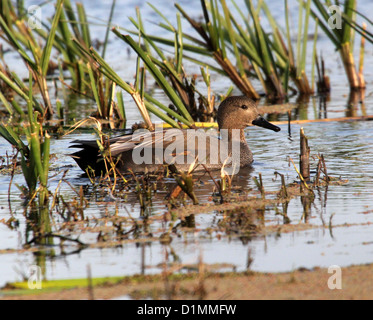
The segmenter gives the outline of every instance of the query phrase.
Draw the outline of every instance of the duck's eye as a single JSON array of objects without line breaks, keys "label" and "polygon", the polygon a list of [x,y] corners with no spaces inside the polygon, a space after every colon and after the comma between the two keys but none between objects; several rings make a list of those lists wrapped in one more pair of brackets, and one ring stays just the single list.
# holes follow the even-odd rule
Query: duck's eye
[{"label": "duck's eye", "polygon": [[244,110],[247,110],[248,108],[248,106],[247,105],[243,105],[240,107]]}]

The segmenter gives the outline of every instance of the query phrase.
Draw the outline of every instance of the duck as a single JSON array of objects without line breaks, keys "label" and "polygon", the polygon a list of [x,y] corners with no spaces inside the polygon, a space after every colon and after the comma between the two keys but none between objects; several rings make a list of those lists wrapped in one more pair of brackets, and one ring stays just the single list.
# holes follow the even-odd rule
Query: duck
[{"label": "duck", "polygon": [[[219,131],[213,129],[207,130],[201,129],[178,129],[174,128],[151,131],[144,129],[109,139],[105,155],[110,157],[115,165],[116,170],[122,173],[146,173],[157,172],[171,166],[179,171],[197,172],[209,170],[214,171],[223,169],[229,174],[233,174],[244,168],[253,166],[253,155],[246,140],[244,129],[250,126],[259,126],[277,132],[281,131],[279,127],[265,120],[258,110],[255,101],[245,96],[231,96],[224,99],[218,107],[217,120]],[[96,140],[74,140],[71,148],[81,149],[71,155],[78,165],[83,171],[92,170],[96,175],[100,175],[107,170],[108,166],[105,162]]]}]

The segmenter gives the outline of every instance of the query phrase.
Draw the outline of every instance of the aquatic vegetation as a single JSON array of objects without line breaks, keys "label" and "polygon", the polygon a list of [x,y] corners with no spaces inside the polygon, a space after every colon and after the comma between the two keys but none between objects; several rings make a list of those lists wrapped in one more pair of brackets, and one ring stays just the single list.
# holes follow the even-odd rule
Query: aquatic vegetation
[{"label": "aquatic vegetation", "polygon": [[[338,121],[371,119],[369,104],[357,107],[364,94],[351,94],[344,110],[327,110],[329,96],[321,98],[308,95],[317,89],[319,94],[332,90],[327,71],[328,55],[317,55],[320,32],[327,21],[310,0],[299,2],[298,13],[297,38],[290,37],[290,11],[285,0],[285,28],[281,29],[266,1],[244,1],[244,6],[238,7],[235,1],[201,0],[201,18],[191,17],[187,7],[176,6],[176,26],[154,5],[150,5],[162,21],[159,25],[170,33],[170,39],[154,36],[143,21],[139,9],[131,22],[136,29],[127,36],[120,27],[113,28],[111,20],[117,8],[112,0],[104,41],[92,38],[91,17],[82,4],[63,0],[55,1],[54,16],[39,29],[26,28],[27,15],[21,1],[4,0],[0,5],[0,37],[25,64],[30,76],[24,80],[7,65],[7,56],[0,47],[0,100],[2,120],[0,134],[13,147],[13,154],[0,159],[1,174],[8,183],[9,214],[4,204],[0,223],[12,230],[20,231],[20,246],[0,249],[0,254],[34,254],[34,263],[44,270],[48,262],[79,253],[87,248],[117,251],[136,250],[139,254],[139,269],[141,274],[151,271],[162,272],[163,290],[157,291],[158,297],[174,298],[178,291],[178,283],[172,281],[176,273],[199,271],[197,283],[191,296],[203,299],[208,295],[208,266],[202,253],[195,264],[184,263],[184,248],[190,251],[212,245],[226,243],[230,250],[237,244],[247,246],[247,271],[255,258],[251,253],[255,244],[264,239],[266,249],[272,238],[278,239],[283,233],[320,227],[313,223],[315,216],[322,220],[321,232],[329,231],[331,236],[342,219],[326,210],[327,192],[332,189],[335,197],[348,181],[336,162],[360,156],[370,150],[362,137],[370,132],[362,128],[351,128],[351,133],[343,128],[344,141],[352,148],[329,149],[331,135],[316,146],[311,132],[308,144],[304,138],[299,151],[297,136],[292,136],[293,124],[320,121],[326,127],[331,112],[346,112],[345,117],[333,119]],[[260,106],[260,113],[267,118],[288,126],[288,135],[277,145],[268,139],[258,140],[245,136],[263,152],[261,162],[254,164],[254,171],[246,171],[241,175],[230,176],[224,170],[213,172],[207,169],[200,175],[193,171],[176,172],[170,167],[158,174],[124,174],[117,170],[117,160],[110,153],[109,143],[111,134],[122,134],[121,130],[108,131],[108,126],[126,128],[126,111],[134,121],[133,110],[126,110],[126,93],[134,101],[144,123],[133,126],[153,130],[158,119],[163,127],[194,128],[200,125],[197,121],[209,122],[203,127],[213,127],[216,116],[215,105],[235,91],[240,90],[258,100],[262,97],[297,102],[278,106]],[[65,153],[71,140],[56,130],[66,131],[69,136],[74,130],[95,135],[107,174],[96,177],[90,167],[82,177],[68,161]],[[136,56],[127,60],[136,63],[134,77],[127,81],[111,63],[108,57],[110,31],[114,36],[118,50],[127,49]],[[342,18],[369,43],[372,36],[368,29],[359,26],[351,12],[361,15],[350,5]],[[362,39],[358,75],[361,86],[363,82],[364,43]],[[73,115],[67,107],[70,91],[77,100]],[[234,84],[215,91],[214,82],[230,80]],[[14,184],[19,186],[21,197],[12,206]],[[314,34],[310,34],[308,20],[313,15],[317,17]],[[235,264],[217,264],[216,270],[235,270]],[[92,299],[95,280],[88,271],[89,289]],[[189,73],[190,61],[198,66],[196,74]],[[198,35],[186,34],[185,21]],[[54,148],[57,144],[57,161],[51,154],[50,142]],[[82,100],[90,105],[86,114],[80,104]],[[144,262],[150,250],[154,259],[149,263]],[[351,184],[362,182],[350,174]],[[339,128],[332,133],[341,141]],[[358,213],[371,214],[369,207]],[[325,130],[319,129],[315,133],[327,135]],[[352,36],[346,43],[353,47]],[[312,56],[308,53],[313,39]],[[159,94],[165,99],[161,102],[156,98]],[[291,96],[300,92],[298,99]],[[65,127],[66,121],[74,127]],[[130,258],[137,263],[131,251]],[[329,41],[320,37],[323,44]]]},{"label": "aquatic vegetation", "polygon": [[259,181],[255,176],[253,179],[257,187],[261,194],[263,200],[264,198],[265,200],[265,190],[263,184],[262,178],[262,174],[260,172],[259,174]]},{"label": "aquatic vegetation", "polygon": [[[69,86],[77,93],[83,96],[91,98],[96,103],[97,109],[95,117],[99,119],[111,120],[116,119],[125,127],[126,117],[122,94],[116,91],[116,84],[108,78],[103,75],[92,62],[92,60],[84,54],[84,51],[78,49],[76,43],[85,48],[97,47],[101,46],[101,43],[94,45],[89,27],[89,23],[87,17],[84,7],[82,3],[76,3],[76,9],[78,15],[77,18],[71,4],[70,0],[66,0],[64,11],[60,20],[58,31],[58,36],[61,41],[56,47],[62,55],[64,63],[72,78],[72,82]],[[113,11],[115,8],[115,1],[113,1],[107,27],[107,33],[109,32]],[[104,41],[102,44],[103,50],[103,56],[105,56],[108,41],[107,34]],[[63,72],[60,71],[60,79],[63,79]],[[64,82],[63,85],[68,85]]]},{"label": "aquatic vegetation", "polygon": [[[25,133],[28,141],[28,145],[25,145],[20,138],[14,131],[9,124],[5,125],[1,123],[0,128],[0,135],[4,138],[17,149],[21,156],[21,163],[22,171],[26,181],[27,187],[27,195],[29,199],[33,199],[36,191],[40,196],[40,205],[44,205],[47,200],[47,189],[49,165],[50,139],[50,135],[43,128],[39,118],[40,114],[38,111],[33,111],[32,86],[32,73],[30,70],[29,87],[29,94],[27,99],[28,109],[28,125],[25,129],[24,133]],[[40,183],[40,185],[37,191],[37,184]]]},{"label": "aquatic vegetation", "polygon": [[308,180],[310,176],[310,162],[309,164],[310,158],[310,148],[308,145],[308,140],[304,133],[304,129],[302,127],[300,130],[300,159],[299,163],[300,171],[301,174],[304,179]]},{"label": "aquatic vegetation", "polygon": [[[365,87],[362,77],[359,75],[362,74],[356,67],[355,60],[353,55],[354,43],[355,39],[354,32],[355,28],[351,28],[351,24],[357,29],[356,20],[356,8],[357,0],[344,0],[344,9],[343,16],[338,10],[339,1],[335,1],[335,6],[334,15],[337,14],[336,20],[340,19],[340,26],[335,26],[332,29],[329,24],[331,17],[328,13],[328,7],[332,6],[331,0],[324,4],[319,0],[315,0],[314,3],[318,11],[312,10],[312,15],[319,23],[321,27],[339,52],[340,54],[351,89],[359,89]],[[342,18],[349,23],[341,23]],[[361,59],[360,67],[360,71],[362,70],[362,61]]]},{"label": "aquatic vegetation", "polygon": [[[200,23],[193,19],[183,10],[179,4],[175,4],[175,6],[201,37],[202,41],[190,35],[182,35],[187,39],[193,42],[193,44],[189,44],[183,43],[183,49],[207,56],[211,53],[221,68],[219,72],[227,75],[240,90],[244,94],[255,99],[259,99],[259,96],[245,73],[240,59],[237,60],[239,66],[239,70],[237,70],[227,57],[227,51],[225,46],[224,31],[222,30],[223,20],[218,14],[218,8],[214,6],[213,0],[211,3],[211,18],[208,12],[206,1],[201,1],[201,4],[205,20],[205,24]],[[170,45],[174,45],[173,41],[169,41],[158,37],[147,35],[145,36],[151,40]],[[177,30],[168,23],[168,25],[160,25],[169,30]],[[210,69],[217,70],[217,69],[209,65]],[[230,14],[226,10],[224,11],[225,15]],[[233,41],[235,45],[235,40],[233,37]],[[238,54],[237,49],[235,54]]]},{"label": "aquatic vegetation", "polygon": [[[229,77],[232,81],[243,94],[258,100],[259,96],[249,80],[250,76],[259,79],[268,97],[276,98],[284,98],[288,91],[289,75],[293,80],[300,93],[309,94],[313,92],[305,73],[309,13],[310,9],[310,0],[304,8],[301,1],[299,10],[301,18],[305,8],[306,22],[303,27],[302,19],[299,23],[299,35],[297,45],[297,56],[295,60],[289,29],[288,14],[286,14],[287,29],[286,36],[288,48],[286,45],[278,24],[273,17],[265,1],[261,1],[255,9],[252,1],[245,1],[248,13],[244,13],[234,1],[232,2],[239,15],[244,23],[246,29],[243,28],[228,7],[225,1],[220,1],[221,8],[213,1],[201,1],[201,5],[204,15],[204,23],[192,19],[178,4],[174,5],[200,36],[202,40],[196,39],[193,35],[184,34],[184,38],[189,41],[184,43],[183,49],[202,56],[212,56],[219,65],[220,69],[213,67],[206,62],[190,57],[186,57],[196,63],[201,64]],[[262,21],[258,18],[261,11],[265,13],[272,29],[272,39],[262,26]],[[142,36],[153,41],[172,46],[174,42],[166,39],[146,34],[142,30]],[[237,68],[233,66],[227,57],[228,51],[234,56]],[[165,24],[158,25],[170,31],[176,30],[169,22]],[[250,25],[246,16],[250,17],[253,23]],[[161,13],[152,6],[159,15]],[[245,66],[245,61],[251,64]],[[315,32],[315,45],[317,37]],[[219,13],[223,12],[224,16]]]},{"label": "aquatic vegetation", "polygon": [[[317,68],[319,92],[328,92],[330,88],[323,59],[320,64],[317,52],[318,26],[327,35],[340,52],[352,88],[365,87],[363,74],[364,44],[361,45],[359,69],[356,70],[351,52],[354,46],[353,30],[359,32],[369,40],[370,32],[356,24],[355,15],[363,16],[370,24],[369,19],[356,11],[356,1],[345,1],[342,29],[331,29],[326,25],[330,17],[324,4],[315,1],[315,9],[311,8],[311,1],[299,1],[298,37],[294,46],[290,34],[288,4],[285,0],[285,32],[275,19],[265,1],[260,1],[255,8],[252,0],[245,1],[246,12],[233,1],[230,7],[225,1],[201,1],[202,21],[198,21],[189,16],[179,4],[175,4],[177,11],[177,28],[153,5],[149,5],[165,21],[158,26],[173,33],[173,40],[147,34],[138,8],[137,19],[129,18],[138,31],[129,31],[134,35],[138,35],[140,40],[136,41],[130,36],[121,34],[118,28],[111,29],[115,35],[127,43],[138,55],[137,66],[134,85],[127,85],[104,60],[108,41],[108,37],[116,1],[112,2],[101,56],[94,48],[100,46],[92,41],[88,18],[83,5],[77,2],[75,11],[70,0],[56,1],[56,12],[50,27],[43,23],[41,28],[29,28],[26,23],[27,14],[25,8],[17,7],[8,0],[2,4],[1,24],[3,31],[2,38],[19,51],[20,56],[31,68],[43,99],[43,106],[33,97],[34,108],[49,118],[56,110],[60,119],[62,106],[60,100],[52,107],[47,86],[46,74],[51,75],[54,81],[60,80],[63,86],[95,102],[97,109],[96,117],[108,120],[117,119],[125,127],[126,116],[122,93],[116,90],[117,85],[131,95],[139,109],[148,128],[153,128],[148,113],[152,113],[173,127],[178,127],[177,121],[192,127],[198,118],[211,120],[214,115],[214,97],[210,89],[206,98],[195,87],[195,75],[188,79],[182,62],[185,58],[202,65],[201,74],[209,89],[208,70],[227,75],[241,92],[255,99],[260,98],[250,79],[256,78],[269,98],[283,98],[297,91],[302,94],[311,94],[315,89],[315,73]],[[148,71],[172,103],[172,107],[164,105],[152,97],[144,87],[145,76]],[[8,72],[5,64],[0,70],[1,79],[12,91],[24,98],[25,87],[16,74]],[[310,81],[305,69],[310,15],[316,20],[313,44]],[[14,99],[9,103],[4,95],[0,93],[0,98],[9,113],[25,114]],[[182,17],[186,20],[203,40],[185,33],[182,29]],[[174,57],[168,57],[156,43],[174,47]],[[59,52],[58,63],[49,59],[52,48]],[[206,56],[213,58],[220,67],[216,67],[204,60]],[[65,69],[69,72],[71,83],[65,81]],[[263,17],[271,28],[265,31]],[[60,70],[58,78],[52,74],[56,69]],[[44,47],[40,46],[38,39],[44,39]],[[227,55],[234,57],[235,63],[231,62]],[[192,52],[194,56],[187,56],[184,52]],[[202,59],[196,59],[195,54],[200,55]],[[295,84],[296,90],[291,85],[290,80]]]},{"label": "aquatic vegetation", "polygon": [[[17,50],[24,61],[29,67],[34,80],[38,85],[45,105],[41,104],[29,88],[4,66],[0,71],[0,75],[5,85],[22,98],[28,105],[28,119],[32,130],[28,133],[29,146],[25,146],[9,125],[2,125],[2,135],[21,152],[24,163],[30,161],[37,166],[38,172],[23,165],[29,192],[35,192],[38,179],[43,188],[47,187],[48,168],[46,159],[49,154],[49,133],[42,128],[42,121],[54,113],[47,88],[47,74],[55,69],[50,61],[51,52],[54,47],[61,55],[60,78],[63,82],[63,68],[69,71],[72,78],[71,86],[78,92],[86,94],[89,89],[97,106],[96,118],[111,119],[116,115],[121,121],[126,121],[122,92],[115,92],[117,85],[131,95],[149,129],[154,128],[149,116],[150,111],[171,126],[180,128],[180,122],[191,128],[195,126],[195,118],[202,115],[197,113],[196,94],[198,94],[206,117],[213,121],[215,96],[211,92],[210,70],[217,71],[229,76],[239,89],[255,99],[260,98],[248,79],[255,75],[261,82],[268,96],[285,97],[289,88],[289,77],[293,80],[300,93],[312,93],[305,72],[309,15],[316,15],[311,9],[310,1],[300,2],[299,11],[298,36],[295,55],[290,38],[288,8],[285,0],[286,31],[283,35],[265,2],[261,1],[255,9],[253,1],[245,1],[247,12],[243,12],[234,1],[232,3],[241,18],[249,15],[251,24],[244,19],[246,31],[239,23],[225,1],[220,1],[220,6],[215,1],[201,1],[204,23],[195,21],[177,3],[177,27],[173,27],[169,21],[154,5],[150,6],[164,21],[161,27],[173,33],[174,41],[147,35],[139,10],[137,10],[137,20],[129,18],[137,29],[138,43],[129,35],[122,35],[118,28],[112,28],[113,33],[131,47],[138,54],[135,81],[133,85],[120,78],[104,59],[108,40],[108,34],[115,5],[113,0],[101,56],[94,48],[83,4],[76,3],[76,15],[69,0],[56,1],[56,11],[50,27],[43,26],[49,31],[28,28],[25,23],[24,10],[16,9],[9,0],[3,2],[0,20],[3,32],[2,37]],[[221,67],[220,71],[204,62],[200,73],[209,91],[206,98],[196,90],[193,78],[188,80],[183,65],[186,51],[213,57]],[[149,72],[171,102],[176,111],[155,100],[145,89],[145,73]],[[114,173],[114,183],[106,176],[111,192],[115,191],[117,172],[113,160],[107,152],[107,137],[98,129],[100,148],[109,172]],[[14,100],[9,102],[2,92],[0,98],[10,114],[18,113],[22,118],[26,114]],[[220,194],[230,193],[232,179],[222,172],[221,179],[217,184]],[[189,176],[180,176],[180,187],[197,203]],[[316,54],[317,26],[316,22],[313,62],[317,66],[320,82],[325,80],[325,69],[323,61],[319,67]],[[188,21],[201,37],[202,41],[184,33],[181,26],[182,17]],[[335,34],[351,46],[351,28],[345,25],[345,29]],[[174,58],[168,58],[155,42],[174,46]],[[271,35],[264,28],[258,14],[263,12],[272,29]],[[353,2],[345,3],[345,15],[351,18],[355,7]],[[236,57],[236,68],[227,57],[229,53]],[[35,38],[35,33],[45,41],[43,48]],[[247,58],[251,64],[248,69],[244,67],[243,57]],[[256,183],[264,198],[263,182]],[[301,168],[301,176],[306,181],[309,175]],[[60,115],[61,103],[56,102],[56,109]],[[318,11],[323,12],[321,5],[317,4]],[[152,51],[156,52],[157,57],[153,56]],[[16,23],[19,16],[21,22]]]},{"label": "aquatic vegetation", "polygon": [[[63,85],[79,94],[92,99],[97,105],[97,117],[104,119],[116,118],[125,123],[125,112],[122,97],[115,92],[115,84],[98,72],[96,68],[92,67],[84,54],[73,44],[72,37],[74,36],[80,44],[88,48],[93,45],[90,34],[87,18],[84,7],[80,2],[75,5],[79,16],[77,18],[74,12],[70,0],[60,0],[56,2],[56,11],[50,27],[44,23],[40,23],[43,28],[32,28],[27,25],[27,19],[26,8],[21,8],[18,12],[10,0],[6,0],[2,5],[0,20],[1,27],[3,31],[2,38],[8,42],[20,55],[28,67],[32,70],[34,79],[38,85],[44,104],[43,106],[33,97],[34,108],[38,110],[44,117],[49,118],[53,115],[56,108],[60,119],[62,115],[59,111],[61,104],[56,102],[56,107],[52,105],[47,83],[51,79],[60,81]],[[0,77],[14,92],[24,98],[25,89],[21,80],[13,73],[7,74],[4,67],[0,71]],[[59,54],[58,63],[54,62],[50,57],[53,47]],[[64,73],[65,69],[69,72],[71,83],[66,82]],[[23,116],[22,108],[12,103],[17,112]],[[39,45],[41,38],[44,42],[44,47]],[[107,38],[103,44],[105,50],[107,43]],[[59,76],[53,74],[58,68]],[[28,51],[32,52],[32,56],[28,55]],[[7,103],[7,110],[11,109]],[[114,100],[117,95],[117,102]],[[11,116],[14,113],[10,111]]]},{"label": "aquatic vegetation", "polygon": [[[36,83],[37,83],[44,102],[44,106],[31,99],[40,112],[42,116],[50,117],[53,113],[53,109],[51,103],[48,90],[46,77],[48,72],[50,69],[50,58],[52,49],[55,39],[56,31],[63,7],[63,0],[58,0],[56,4],[56,10],[51,27],[47,36],[45,45],[42,49],[33,36],[30,28],[26,27],[24,18],[20,22],[10,1],[7,0],[3,2],[3,6],[0,17],[0,24],[8,42],[20,55],[31,72]],[[22,90],[22,86],[19,81],[17,85],[13,84],[12,88],[24,98],[24,93]],[[5,74],[0,73],[2,79],[9,83]],[[15,25],[20,32],[15,32],[14,27]],[[27,53],[28,49],[32,54],[32,58]]]}]

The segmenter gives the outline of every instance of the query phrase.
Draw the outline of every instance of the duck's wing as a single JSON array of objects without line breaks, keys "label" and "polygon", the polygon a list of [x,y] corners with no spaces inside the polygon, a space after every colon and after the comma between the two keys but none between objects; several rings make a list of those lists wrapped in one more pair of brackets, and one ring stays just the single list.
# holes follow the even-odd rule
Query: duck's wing
[{"label": "duck's wing", "polygon": [[[197,158],[199,163],[208,163],[218,161],[218,151],[220,141],[216,130],[192,129],[172,129],[161,130],[152,132],[145,130],[138,130],[132,134],[129,134],[116,137],[110,139],[110,151],[112,156],[115,157],[127,152],[131,152],[131,158],[134,155],[151,154],[152,158],[146,160],[153,162],[169,164],[173,163],[192,164]],[[84,171],[88,166],[95,168],[102,162],[98,146],[96,140],[75,140],[70,147],[82,149],[71,155]],[[121,159],[129,159],[127,155]],[[152,149],[150,154],[147,149]],[[161,159],[157,159],[161,153]]]},{"label": "duck's wing", "polygon": [[[180,164],[192,164],[197,158],[200,163],[207,164],[210,158],[214,158],[212,162],[218,159],[219,145],[220,141],[216,130],[207,131],[203,129],[193,130],[195,129],[168,129],[161,131],[156,131],[149,135],[146,134],[141,137],[139,136],[133,138],[131,143],[135,145],[133,149],[137,155],[142,151],[147,154],[152,154],[157,157],[161,156],[165,164],[169,164],[173,163]],[[146,149],[151,148],[152,153],[148,153]],[[157,162],[162,161],[158,159]]]},{"label": "duck's wing", "polygon": [[153,132],[147,131],[142,131],[138,130],[132,134],[118,137],[111,139],[110,140],[110,146],[111,156],[115,156],[127,151],[133,150],[135,147],[144,143],[148,144],[149,143],[153,140]]},{"label": "duck's wing", "polygon": [[[98,172],[105,171],[104,165],[102,163],[102,157],[99,151],[99,147],[96,140],[74,140],[68,148],[76,148],[80,150],[69,155],[77,162],[77,163],[84,172],[89,167],[93,169]],[[129,149],[128,141],[130,141],[132,136],[131,134],[126,134],[110,139],[110,143],[119,146],[122,144],[124,148]]]},{"label": "duck's wing", "polygon": [[187,130],[174,129],[170,129],[155,131],[150,132],[146,130],[138,130],[132,134],[118,137],[114,138],[110,140],[110,146],[111,154],[114,156],[127,151],[135,149],[156,148],[166,148],[173,142],[172,138],[176,138],[177,142],[183,142],[183,140],[179,138],[184,136],[183,132]]}]

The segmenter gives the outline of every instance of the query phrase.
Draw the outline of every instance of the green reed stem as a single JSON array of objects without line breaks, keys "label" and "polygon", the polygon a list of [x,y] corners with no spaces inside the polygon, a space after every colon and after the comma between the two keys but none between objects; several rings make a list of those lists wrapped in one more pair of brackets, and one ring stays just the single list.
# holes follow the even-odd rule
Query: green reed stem
[{"label": "green reed stem", "polygon": [[111,27],[111,23],[113,16],[116,3],[116,0],[113,0],[112,3],[110,12],[109,16],[108,25],[106,30],[105,39],[103,45],[102,57],[105,58],[106,51],[109,35]]}]

